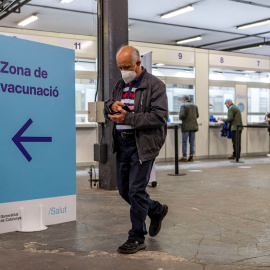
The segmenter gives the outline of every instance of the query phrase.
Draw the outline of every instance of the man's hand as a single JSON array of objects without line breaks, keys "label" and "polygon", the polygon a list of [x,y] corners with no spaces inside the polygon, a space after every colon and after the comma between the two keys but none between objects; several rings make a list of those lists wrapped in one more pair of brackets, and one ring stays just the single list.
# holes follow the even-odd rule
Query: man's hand
[{"label": "man's hand", "polygon": [[224,121],[224,118],[216,118],[217,121]]},{"label": "man's hand", "polygon": [[[108,117],[113,121],[117,123],[123,123],[126,113],[126,111],[122,109],[122,106],[118,106],[116,110],[113,111],[118,111],[121,113],[117,115],[117,114],[114,115],[108,114]],[[114,103],[111,107],[112,108],[114,104],[118,102],[122,104],[124,104],[118,101]]]},{"label": "man's hand", "polygon": [[111,110],[115,112],[117,112],[119,107],[123,108],[121,107],[125,106],[125,104],[119,101],[117,101],[111,105]]}]

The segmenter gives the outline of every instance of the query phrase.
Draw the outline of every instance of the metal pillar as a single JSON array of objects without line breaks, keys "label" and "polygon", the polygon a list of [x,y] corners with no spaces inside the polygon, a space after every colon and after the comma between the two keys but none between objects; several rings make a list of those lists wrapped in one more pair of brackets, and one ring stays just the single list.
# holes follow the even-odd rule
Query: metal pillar
[{"label": "metal pillar", "polygon": [[[106,101],[111,95],[112,90],[116,82],[121,78],[121,74],[117,66],[116,57],[117,50],[123,45],[128,45],[128,0],[98,0],[98,101]],[[113,123],[110,121],[104,125],[99,124],[98,133],[98,137],[102,143],[107,144],[107,161],[104,163],[99,162],[99,172],[100,188],[108,190],[113,190],[117,189],[116,172],[116,155],[111,153],[112,137]]]},{"label": "metal pillar", "polygon": [[178,152],[178,130],[179,126],[178,125],[174,125],[174,130],[175,146],[175,174],[167,174],[170,176],[182,176],[187,175],[183,173],[179,174],[179,170],[178,161],[179,157]]},{"label": "metal pillar", "polygon": [[237,125],[236,128],[236,162],[239,162],[240,150],[240,140],[239,142],[240,138],[239,129],[239,125]]}]

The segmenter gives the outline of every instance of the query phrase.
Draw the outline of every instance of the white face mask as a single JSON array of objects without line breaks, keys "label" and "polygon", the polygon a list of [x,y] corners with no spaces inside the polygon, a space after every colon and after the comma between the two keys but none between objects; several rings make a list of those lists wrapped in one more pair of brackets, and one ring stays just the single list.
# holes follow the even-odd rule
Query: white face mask
[{"label": "white face mask", "polygon": [[135,71],[129,71],[123,70],[121,71],[122,77],[123,79],[126,84],[131,82],[135,79],[137,75]]}]

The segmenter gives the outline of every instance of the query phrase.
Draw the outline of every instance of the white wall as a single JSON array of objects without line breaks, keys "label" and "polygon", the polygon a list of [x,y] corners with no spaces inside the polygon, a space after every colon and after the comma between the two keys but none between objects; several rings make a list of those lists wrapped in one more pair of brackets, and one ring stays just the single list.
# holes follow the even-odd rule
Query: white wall
[{"label": "white wall", "polygon": [[199,126],[199,130],[195,136],[195,157],[208,157],[208,150],[209,136],[208,138],[209,120],[208,116],[209,108],[209,67],[208,60],[209,62],[208,50],[196,50],[195,55],[195,70],[196,74],[195,81],[195,97],[196,105],[198,106],[199,114],[198,122]]}]

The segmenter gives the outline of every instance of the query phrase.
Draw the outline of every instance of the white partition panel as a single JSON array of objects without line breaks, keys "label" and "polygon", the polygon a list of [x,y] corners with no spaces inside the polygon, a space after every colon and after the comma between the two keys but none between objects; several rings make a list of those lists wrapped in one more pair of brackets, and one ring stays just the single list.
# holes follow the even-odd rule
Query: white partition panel
[{"label": "white partition panel", "polygon": [[[237,105],[241,111],[243,125],[247,125],[247,85],[245,84],[236,84],[235,87],[235,102],[234,100],[235,105]],[[241,154],[243,154],[247,153],[247,135],[245,127],[243,131],[242,130]]]},{"label": "white partition panel", "polygon": [[209,89],[209,82],[208,77],[209,79],[208,56],[208,51],[199,50],[201,51],[196,51],[196,61],[195,70],[196,74],[195,83],[195,96],[196,104],[199,110],[199,119],[198,117],[199,130],[195,136],[195,156],[200,157],[207,157],[208,155],[208,111]]},{"label": "white partition panel", "polygon": [[76,132],[76,162],[77,166],[87,166],[91,164],[96,163],[94,160],[94,144],[97,143],[97,127],[92,127],[94,128],[77,129]]},{"label": "white partition panel", "polygon": [[246,130],[247,136],[247,153],[250,154],[260,154],[265,153],[263,154],[269,153],[269,134],[267,130],[267,128],[247,128],[247,132]]},{"label": "white partition panel", "polygon": [[221,137],[221,133],[222,125],[214,127],[209,127],[209,154],[210,158],[217,157],[226,157],[232,155],[233,151],[232,144],[232,140],[227,138],[228,137]]}]

